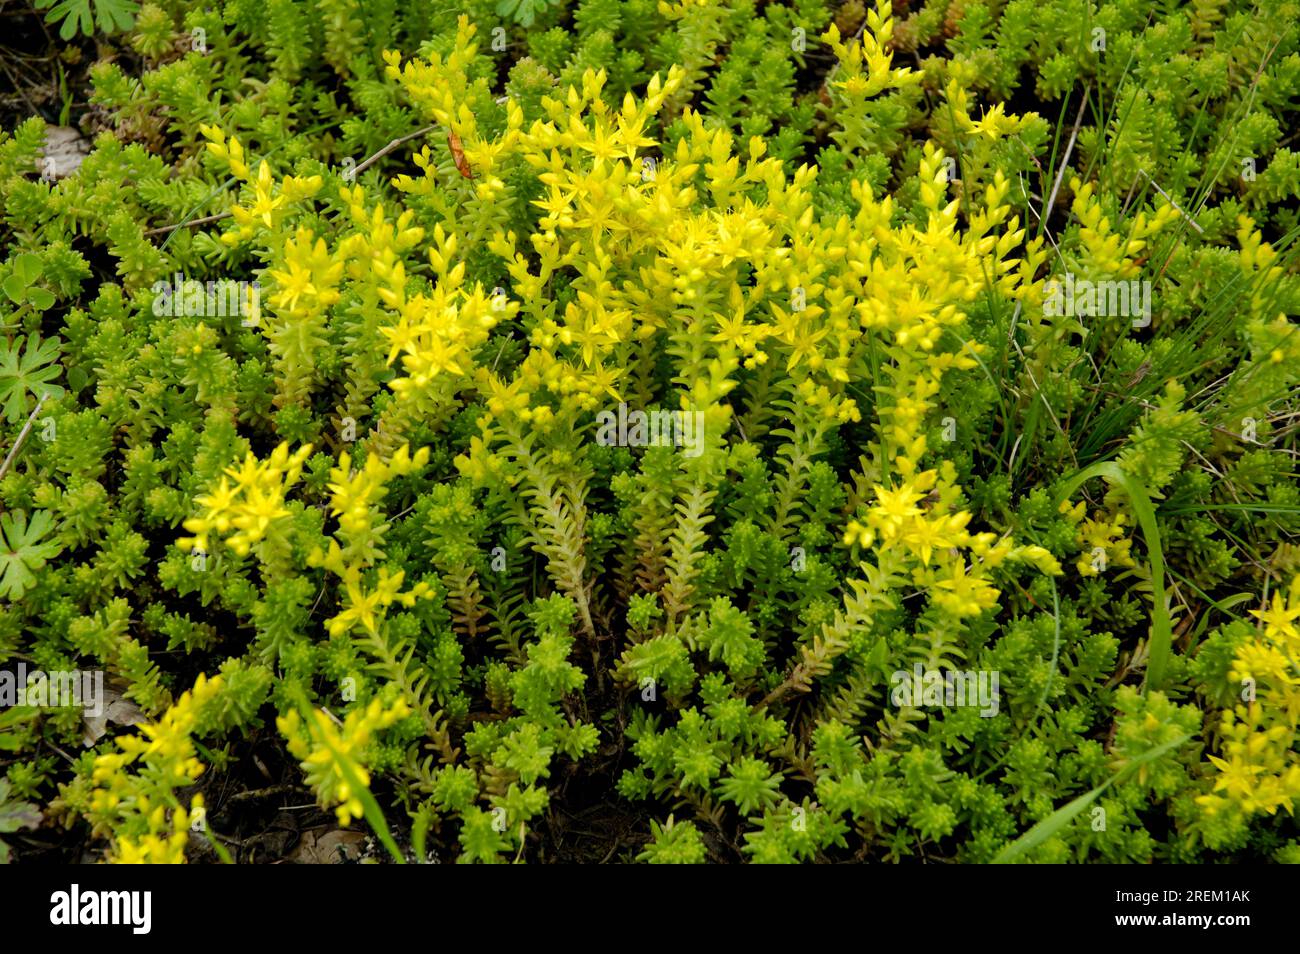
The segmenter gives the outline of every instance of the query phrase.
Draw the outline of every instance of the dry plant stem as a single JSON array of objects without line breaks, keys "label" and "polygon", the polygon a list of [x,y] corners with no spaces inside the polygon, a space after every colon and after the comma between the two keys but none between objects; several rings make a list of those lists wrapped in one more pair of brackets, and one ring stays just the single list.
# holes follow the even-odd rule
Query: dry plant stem
[{"label": "dry plant stem", "polygon": [[41,396],[22,429],[9,452],[0,466],[0,480],[6,475],[11,463],[18,451],[22,446],[30,432],[35,420],[48,396],[47,394]]},{"label": "dry plant stem", "polygon": [[143,234],[148,236],[168,234],[181,228],[196,227],[220,221],[231,216],[232,212],[227,211],[220,213],[195,219],[189,221],[147,230]]},{"label": "dry plant stem", "polygon": [[1058,166],[1057,172],[1049,198],[1043,206],[1040,221],[1042,221],[1044,234],[1049,235],[1046,220],[1051,214],[1071,156],[1074,149],[1087,100],[1086,95],[1081,101],[1066,149]]},{"label": "dry plant stem", "polygon": [[404,136],[394,139],[375,153],[365,159],[352,170],[352,177],[355,178],[381,158],[406,142],[427,134],[437,128],[436,124],[431,124]]}]

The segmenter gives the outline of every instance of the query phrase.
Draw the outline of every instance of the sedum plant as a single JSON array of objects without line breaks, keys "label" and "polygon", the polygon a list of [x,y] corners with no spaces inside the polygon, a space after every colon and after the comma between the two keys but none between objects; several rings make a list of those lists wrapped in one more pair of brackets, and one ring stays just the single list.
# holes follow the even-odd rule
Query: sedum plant
[{"label": "sedum plant", "polygon": [[[1300,504],[1292,471],[1297,306],[1287,84],[1300,54],[1288,4],[1202,3],[1148,14],[1130,3],[914,3],[593,0],[517,5],[476,0],[455,14],[416,4],[146,2],[125,41],[147,67],[137,75],[108,58],[91,71],[103,126],[79,172],[54,184],[38,177],[41,119],[0,134],[1,222],[14,251],[0,268],[10,383],[3,408],[0,662],[101,670],[139,714],[61,766],[42,747],[80,745],[85,728],[76,710],[22,706],[0,712],[0,761],[11,798],[47,805],[46,821],[113,861],[239,860],[249,798],[228,798],[275,749],[273,789],[309,790],[333,824],[369,826],[393,860],[718,862],[920,861],[1173,862],[1295,859],[1298,765],[1290,685]],[[575,848],[566,832],[585,810],[634,818],[632,841]],[[956,702],[951,675],[979,688],[977,705]],[[1187,77],[1221,77],[1189,105]]]}]

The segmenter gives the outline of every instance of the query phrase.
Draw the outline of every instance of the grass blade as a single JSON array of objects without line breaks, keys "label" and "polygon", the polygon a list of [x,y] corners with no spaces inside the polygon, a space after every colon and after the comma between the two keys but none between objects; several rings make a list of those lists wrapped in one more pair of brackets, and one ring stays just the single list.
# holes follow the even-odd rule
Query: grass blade
[{"label": "grass blade", "polygon": [[1172,628],[1167,604],[1164,581],[1164,558],[1158,522],[1148,494],[1141,482],[1125,472],[1113,461],[1102,461],[1085,468],[1066,481],[1057,501],[1058,505],[1066,500],[1087,480],[1100,476],[1117,485],[1126,493],[1143,534],[1150,562],[1153,602],[1151,641],[1144,692],[1161,686],[1172,643]]}]

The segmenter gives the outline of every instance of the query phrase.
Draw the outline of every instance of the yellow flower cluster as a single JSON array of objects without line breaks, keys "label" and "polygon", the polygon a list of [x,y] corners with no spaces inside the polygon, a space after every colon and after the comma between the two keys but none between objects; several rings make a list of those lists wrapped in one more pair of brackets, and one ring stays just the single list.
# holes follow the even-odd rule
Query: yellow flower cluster
[{"label": "yellow flower cluster", "polygon": [[286,176],[276,185],[269,163],[264,160],[259,163],[256,177],[252,175],[242,146],[234,136],[227,141],[223,131],[213,125],[200,125],[200,132],[208,141],[208,151],[227,164],[235,178],[244,182],[253,189],[253,200],[248,206],[234,205],[230,211],[237,228],[222,235],[222,240],[225,244],[233,246],[254,237],[259,227],[270,231],[278,228],[292,203],[314,196],[324,183],[320,176],[300,177]]},{"label": "yellow flower cluster", "polygon": [[389,363],[401,355],[404,374],[393,380],[389,386],[402,399],[414,399],[426,394],[432,381],[442,374],[461,381],[471,376],[474,365],[473,352],[486,341],[493,326],[514,313],[518,305],[485,294],[479,284],[467,293],[460,288],[465,266],[461,263],[454,267],[429,296],[419,294],[400,303],[398,324],[380,328],[390,345]]},{"label": "yellow flower cluster", "polygon": [[[195,794],[192,798],[189,813],[179,808],[173,810],[171,830],[167,831],[164,807],[160,805],[153,809],[148,818],[150,832],[139,838],[123,837],[117,839],[109,862],[116,864],[185,864],[184,852],[188,842],[188,833],[194,821],[202,816],[204,810],[202,794]],[[147,802],[147,798],[141,797],[141,803]]]},{"label": "yellow flower cluster", "polygon": [[939,475],[936,470],[927,470],[893,488],[875,485],[876,504],[867,514],[865,526],[855,520],[849,522],[845,535],[845,544],[871,547],[878,541],[883,546],[901,544],[916,554],[927,567],[938,552],[970,544],[971,536],[965,529],[972,515],[964,511],[953,513],[934,513],[919,506],[934,488]]},{"label": "yellow flower cluster", "polygon": [[1275,814],[1280,807],[1293,815],[1296,799],[1300,797],[1300,758],[1296,750],[1300,717],[1300,629],[1295,625],[1300,616],[1300,576],[1295,577],[1286,596],[1276,592],[1268,608],[1251,613],[1264,624],[1258,636],[1238,649],[1229,679],[1242,685],[1242,702],[1223,712],[1221,724],[1221,756],[1208,757],[1217,772],[1212,792],[1196,799],[1212,815],[1232,804],[1248,816],[1261,812]]},{"label": "yellow flower cluster", "polygon": [[1167,203],[1161,204],[1150,218],[1143,211],[1134,219],[1127,239],[1114,232],[1109,217],[1105,215],[1100,202],[1095,196],[1093,183],[1082,184],[1076,176],[1070,183],[1074,195],[1072,210],[1080,225],[1080,240],[1083,250],[1082,268],[1090,279],[1130,279],[1138,275],[1142,268],[1137,256],[1148,246],[1148,241],[1180,216],[1178,209]]},{"label": "yellow flower cluster", "polygon": [[[418,246],[427,235],[423,228],[411,225],[415,215],[412,210],[404,210],[391,222],[383,203],[378,203],[372,208],[365,204],[365,192],[360,185],[339,188],[340,199],[346,203],[350,221],[356,230],[341,241],[335,253],[335,261],[345,264],[347,276],[355,282],[373,286],[379,301],[391,309],[399,310],[405,302],[406,272],[401,256]],[[444,274],[439,260],[431,249],[429,256],[438,275]]]},{"label": "yellow flower cluster", "polygon": [[204,124],[199,126],[200,133],[209,140],[207,148],[210,153],[226,164],[235,178],[245,181],[250,180],[250,173],[246,160],[245,152],[237,137],[232,137],[227,141],[224,133],[219,127]]},{"label": "yellow flower cluster", "polygon": [[[958,230],[958,202],[945,197],[948,182],[942,150],[927,142],[918,171],[920,201],[927,218],[919,225],[896,225],[893,198],[876,199],[865,185],[854,182],[854,196],[861,204],[854,226],[845,233],[843,257],[853,284],[843,283],[858,320],[858,332],[882,341],[888,361],[883,368],[890,386],[878,388],[879,471],[898,477],[874,483],[874,503],[846,526],[845,545],[900,550],[912,559],[913,580],[930,594],[933,604],[957,620],[991,609],[999,594],[987,575],[1007,559],[1026,562],[1047,573],[1060,573],[1059,564],[1045,549],[968,531],[971,514],[957,507],[960,491],[953,466],[948,461],[934,469],[922,469],[921,462],[928,451],[925,430],[941,391],[943,377],[950,369],[975,369],[979,350],[954,332],[966,321],[965,306],[984,290],[1015,298],[1041,258],[1037,243],[1024,249],[1030,263],[1012,254],[1024,241],[1025,231],[1006,203],[1010,183],[998,172],[970,212],[966,230]],[[827,299],[834,301],[835,282]]]},{"label": "yellow flower cluster", "polygon": [[[934,604],[958,619],[981,614],[994,605],[999,593],[988,581],[986,572],[1009,560],[1028,563],[1046,574],[1060,575],[1060,565],[1047,549],[1034,545],[1017,546],[1007,537],[1000,539],[993,533],[970,534],[966,528],[972,516],[968,511],[953,509],[958,490],[951,462],[944,462],[940,469],[921,472],[890,489],[878,484],[874,488],[877,503],[866,512],[865,523],[851,519],[844,535],[844,544],[881,549],[901,548],[920,563],[914,567],[914,581],[930,592]],[[975,560],[968,564],[958,548],[968,548]]]},{"label": "yellow flower cluster", "polygon": [[838,59],[837,77],[833,85],[855,99],[864,100],[875,96],[884,91],[919,84],[923,75],[909,68],[894,68],[892,64],[893,56],[891,45],[893,36],[892,4],[886,2],[867,12],[867,23],[860,43],[844,43],[837,25],[833,23],[822,37],[830,46]]},{"label": "yellow flower cluster", "polygon": [[1019,117],[1005,113],[1005,103],[998,103],[984,113],[980,119],[974,121],[970,115],[970,102],[968,92],[956,78],[949,80],[945,93],[954,124],[961,133],[993,140],[1016,134],[1024,129],[1033,114]]},{"label": "yellow flower cluster", "polygon": [[193,739],[198,711],[220,693],[224,685],[220,675],[209,679],[200,674],[192,689],[184,693],[156,722],[138,727],[137,733],[117,740],[119,752],[102,754],[95,759],[92,777],[91,814],[97,833],[114,838],[113,861],[123,863],[183,863],[190,828],[203,817],[204,805],[201,793],[192,796],[188,810],[181,805],[174,791],[192,785],[205,768],[197,756]]},{"label": "yellow flower cluster", "polygon": [[178,545],[187,550],[209,551],[208,536],[214,532],[225,539],[226,545],[239,556],[246,556],[253,547],[272,535],[277,525],[290,514],[285,504],[285,491],[300,479],[303,465],[313,446],[305,445],[291,455],[287,444],[281,443],[267,460],[260,462],[250,451],[241,466],[228,468],[214,492],[196,497],[195,502],[202,511],[200,515],[186,520],[182,526],[195,536],[178,540]]},{"label": "yellow flower cluster", "polygon": [[340,635],[359,625],[371,634],[375,634],[387,608],[396,602],[409,607],[432,592],[423,582],[405,594],[401,592],[405,573],[391,574],[381,567],[376,589],[367,592],[362,584],[362,571],[384,557],[379,545],[381,532],[385,528],[379,508],[386,483],[395,476],[403,476],[424,467],[429,457],[429,448],[422,448],[413,455],[405,444],[386,461],[372,453],[361,468],[353,471],[350,454],[340,454],[339,464],[330,472],[331,513],[339,519],[337,536],[345,542],[342,548],[336,540],[331,540],[327,551],[313,550],[308,559],[309,565],[322,567],[339,576],[343,583],[344,608],[328,622],[330,636]]},{"label": "yellow flower cluster", "polygon": [[[340,530],[344,538],[350,542],[360,544],[366,540],[378,516],[376,506],[388,481],[395,477],[405,476],[424,467],[430,456],[429,448],[421,448],[412,456],[408,445],[403,445],[386,461],[372,454],[360,469],[353,470],[351,456],[345,452],[340,455],[338,463],[330,472],[331,513],[339,519]],[[376,552],[362,554],[348,553],[369,561],[383,554]]]},{"label": "yellow flower cluster", "polygon": [[1286,311],[1277,309],[1277,301],[1272,291],[1285,273],[1285,268],[1278,264],[1279,253],[1263,237],[1252,218],[1242,215],[1238,217],[1237,239],[1240,247],[1239,262],[1252,276],[1250,282],[1249,312],[1257,330],[1270,332],[1267,337],[1278,345],[1269,349],[1268,358],[1271,363],[1290,367],[1300,360],[1300,336],[1293,333]]},{"label": "yellow flower cluster", "polygon": [[320,564],[342,577],[344,587],[344,608],[328,621],[328,633],[333,637],[349,632],[355,626],[359,625],[374,636],[388,608],[395,602],[407,607],[413,606],[416,600],[430,596],[433,590],[426,584],[421,582],[406,593],[400,591],[405,578],[404,570],[391,575],[387,568],[380,568],[375,590],[367,591],[362,584],[359,566],[342,563],[337,546],[332,543],[330,553]]},{"label": "yellow flower cluster", "polygon": [[[457,132],[474,173],[485,176],[514,155],[535,169],[544,192],[534,203],[544,211],[526,257],[515,234],[497,230],[488,247],[506,262],[518,308],[532,317],[529,354],[506,381],[490,367],[471,372],[494,417],[508,415],[544,431],[564,411],[590,411],[623,394],[620,380],[655,335],[701,334],[708,348],[693,348],[680,376],[690,406],[709,409],[734,386],[736,369],[759,367],[778,354],[790,396],[838,422],[860,419],[857,403],[848,393],[850,363],[863,346],[862,329],[895,325],[900,343],[915,337],[933,352],[940,332],[964,319],[957,306],[984,285],[981,255],[1006,255],[1024,237],[1013,221],[1001,238],[987,233],[1006,224],[1006,181],[996,181],[967,234],[956,235],[957,203],[938,206],[945,178],[941,155],[931,147],[924,162],[922,191],[937,217],[924,229],[894,229],[892,199],[876,200],[859,187],[860,216],[823,223],[813,213],[815,168],[784,169],[756,137],[737,155],[733,136],[688,108],[680,117],[687,134],[660,158],[646,154],[657,145],[645,132],[654,116],[685,81],[683,70],[652,78],[641,100],[628,94],[617,109],[604,103],[604,71],[588,71],[567,93],[543,99],[546,117],[526,129],[515,105],[507,100],[505,130],[488,142],[463,100],[473,95],[474,26],[463,20],[452,53],[406,63],[389,53],[389,73],[431,118]],[[419,394],[434,374],[471,374],[464,315],[443,298],[417,310],[387,332],[408,373],[392,386]],[[878,88],[913,84],[920,74],[891,68],[888,5],[870,15],[872,29],[862,44],[838,45],[845,61],[838,82],[866,97]],[[554,274],[571,269],[574,299],[557,310],[546,290]],[[931,378],[918,386],[922,394],[934,392],[934,378],[946,367],[972,367],[973,355],[936,355]],[[1014,260],[995,273],[997,287],[1017,288]],[[481,309],[472,308],[467,327],[476,331]],[[903,405],[898,424],[914,433]],[[433,316],[438,331],[419,336]],[[404,178],[400,187],[419,191],[419,183]],[[711,203],[700,209],[701,188],[707,189]],[[426,179],[435,173],[426,156]]]},{"label": "yellow flower cluster", "polygon": [[[1011,297],[1021,284],[1020,260],[1009,256],[1026,235],[1005,203],[1010,184],[998,173],[971,215],[965,233],[957,229],[958,202],[945,200],[946,179],[942,152],[927,142],[920,165],[921,200],[929,215],[924,229],[911,225],[891,227],[894,211],[892,197],[877,201],[865,186],[855,185],[854,195],[862,203],[848,247],[849,267],[865,285],[857,291],[856,309],[863,331],[885,335],[892,345],[892,400],[880,409],[882,442],[897,468],[909,474],[925,451],[924,422],[948,369],[968,370],[976,367],[978,350],[947,333],[965,321],[964,306],[986,286]],[[949,347],[940,346],[947,336]]]},{"label": "yellow flower cluster", "polygon": [[1083,550],[1075,565],[1081,576],[1098,576],[1109,566],[1135,567],[1136,563],[1131,554],[1132,539],[1126,535],[1128,515],[1121,510],[1109,515],[1098,513],[1094,519],[1084,519],[1087,507],[1082,501],[1072,506],[1068,501],[1063,501],[1059,510],[1077,525],[1075,538]]},{"label": "yellow flower cluster", "polygon": [[313,709],[305,722],[296,710],[277,718],[277,727],[287,741],[290,752],[301,761],[307,783],[315,789],[322,806],[335,805],[339,825],[346,826],[365,811],[357,786],[367,790],[371,778],[363,761],[365,749],[377,733],[409,714],[409,707],[400,699],[387,709],[377,697],[364,709],[351,711],[340,726],[323,710]]},{"label": "yellow flower cluster", "polygon": [[285,239],[281,260],[283,267],[269,269],[268,273],[276,285],[269,297],[271,305],[282,314],[293,317],[302,317],[318,314],[339,300],[338,285],[343,276],[343,263],[335,261],[322,238],[316,238],[311,229],[299,228],[294,237]]},{"label": "yellow flower cluster", "polygon": [[[783,203],[790,186],[776,161],[762,159],[762,145],[753,141],[747,165],[732,153],[731,134],[705,127],[702,117],[688,109],[681,118],[689,133],[666,157],[646,155],[657,145],[644,130],[685,78],[681,69],[651,79],[642,99],[627,95],[617,108],[602,99],[607,74],[591,70],[563,94],[543,99],[546,117],[524,130],[516,105],[506,101],[506,130],[490,142],[481,140],[474,119],[454,104],[454,90],[470,90],[474,27],[465,20],[452,55],[405,63],[390,54],[390,72],[434,120],[452,126],[476,175],[489,176],[496,165],[514,156],[535,170],[543,193],[534,203],[544,211],[526,256],[513,233],[497,229],[487,246],[506,262],[512,285],[506,317],[521,309],[530,316],[530,351],[507,380],[490,367],[474,368],[460,358],[470,348],[426,339],[404,365],[412,380],[431,370],[470,374],[495,418],[510,417],[540,431],[549,428],[560,414],[593,410],[611,399],[621,399],[620,379],[652,336],[687,326],[717,346],[682,378],[695,383],[695,406],[709,405],[734,385],[728,375],[743,359],[753,366],[766,360],[759,346],[768,335],[762,299],[800,284],[796,262],[784,261],[783,232],[795,233],[811,219],[810,171],[797,174],[799,208]],[[802,359],[820,368],[823,361],[808,344],[822,335],[802,333],[821,313],[815,310],[789,323],[786,338],[808,352]],[[568,269],[575,298],[558,309],[546,290],[554,275]],[[706,174],[716,207],[698,211],[698,173]],[[463,319],[438,302],[442,326],[456,332]],[[744,193],[757,185],[771,190],[767,206],[756,206]],[[749,288],[742,270],[748,265],[761,270],[761,288]],[[816,262],[816,244],[810,241],[797,258]],[[411,338],[401,325],[394,332],[394,346]],[[481,308],[471,306],[470,320],[481,318]],[[426,318],[416,314],[407,325],[419,326]],[[419,184],[401,180],[399,186],[415,191]],[[393,388],[420,390],[399,380]],[[478,194],[469,204],[476,209],[484,198]]]}]

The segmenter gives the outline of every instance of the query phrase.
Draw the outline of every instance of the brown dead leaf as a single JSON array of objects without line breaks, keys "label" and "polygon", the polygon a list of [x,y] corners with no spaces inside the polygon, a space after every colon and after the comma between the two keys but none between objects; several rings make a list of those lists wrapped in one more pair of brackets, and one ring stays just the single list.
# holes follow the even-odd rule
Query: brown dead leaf
[{"label": "brown dead leaf", "polygon": [[131,701],[125,699],[120,691],[105,686],[100,715],[91,716],[83,712],[83,745],[87,747],[93,746],[106,733],[108,724],[128,726],[144,723],[148,721],[143,711]]}]

